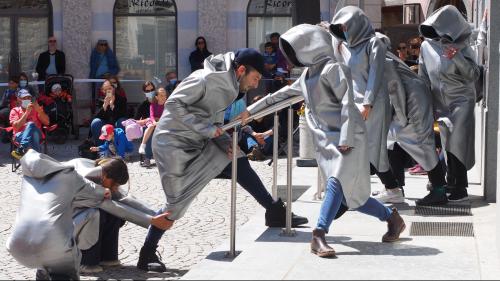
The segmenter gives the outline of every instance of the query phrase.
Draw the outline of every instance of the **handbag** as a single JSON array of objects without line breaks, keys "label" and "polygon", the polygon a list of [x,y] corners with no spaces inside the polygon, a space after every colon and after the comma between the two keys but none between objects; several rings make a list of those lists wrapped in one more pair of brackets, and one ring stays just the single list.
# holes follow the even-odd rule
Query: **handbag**
[{"label": "handbag", "polygon": [[89,159],[94,160],[98,159],[98,153],[96,152],[91,151],[90,148],[95,146],[94,142],[92,140],[88,139],[87,139],[83,141],[83,143],[78,146],[78,154],[80,157]]}]

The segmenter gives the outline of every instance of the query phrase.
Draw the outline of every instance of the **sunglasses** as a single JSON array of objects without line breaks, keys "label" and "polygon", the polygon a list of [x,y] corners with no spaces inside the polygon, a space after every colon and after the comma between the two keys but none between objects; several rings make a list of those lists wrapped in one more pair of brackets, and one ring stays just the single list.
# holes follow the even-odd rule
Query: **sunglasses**
[{"label": "sunglasses", "polygon": [[420,48],[420,44],[416,44],[414,45],[410,45],[410,49],[416,49]]},{"label": "sunglasses", "polygon": [[204,41],[201,41],[197,42],[197,45],[205,45],[205,42]]},{"label": "sunglasses", "polygon": [[100,43],[99,46],[108,46],[108,44],[106,43]]},{"label": "sunglasses", "polygon": [[49,40],[48,43],[56,43],[58,41],[54,40]]}]

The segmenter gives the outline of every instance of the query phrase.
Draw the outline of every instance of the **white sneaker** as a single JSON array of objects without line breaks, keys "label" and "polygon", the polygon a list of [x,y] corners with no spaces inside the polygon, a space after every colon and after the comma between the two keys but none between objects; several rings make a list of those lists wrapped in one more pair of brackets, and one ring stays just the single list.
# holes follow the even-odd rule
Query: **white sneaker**
[{"label": "white sneaker", "polygon": [[141,144],[138,151],[140,155],[141,154],[144,155],[146,154],[145,150],[146,148],[146,144]]},{"label": "white sneaker", "polygon": [[98,265],[92,266],[85,265],[81,265],[80,268],[80,273],[87,274],[94,273],[98,273],[103,271],[103,269],[102,267]]},{"label": "white sneaker", "polygon": [[374,198],[380,202],[383,203],[404,203],[404,196],[401,188],[398,188],[394,189],[389,189],[381,192],[377,195]]},{"label": "white sneaker", "polygon": [[121,261],[119,260],[112,260],[108,261],[102,261],[98,264],[101,266],[106,267],[112,267],[119,266],[121,265]]}]

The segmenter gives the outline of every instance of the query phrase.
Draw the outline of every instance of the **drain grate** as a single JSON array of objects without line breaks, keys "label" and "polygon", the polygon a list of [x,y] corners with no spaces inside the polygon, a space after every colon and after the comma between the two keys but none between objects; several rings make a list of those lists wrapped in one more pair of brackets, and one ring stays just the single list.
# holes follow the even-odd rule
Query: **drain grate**
[{"label": "drain grate", "polygon": [[430,216],[472,216],[470,204],[460,204],[462,205],[454,204],[447,204],[449,205],[437,206],[416,206],[415,211],[415,215]]},{"label": "drain grate", "polygon": [[474,237],[473,223],[453,222],[412,222],[410,230],[410,236],[449,236],[470,237]]}]

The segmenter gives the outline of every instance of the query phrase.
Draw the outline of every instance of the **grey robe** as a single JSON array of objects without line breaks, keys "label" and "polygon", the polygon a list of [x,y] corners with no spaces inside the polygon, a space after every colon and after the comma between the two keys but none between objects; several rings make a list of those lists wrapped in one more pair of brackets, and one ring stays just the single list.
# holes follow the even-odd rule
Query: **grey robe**
[{"label": "grey robe", "polygon": [[434,169],[438,163],[433,126],[434,122],[432,106],[432,99],[429,87],[423,79],[414,72],[402,61],[393,54],[388,52],[387,55],[385,73],[390,99],[396,113],[393,117],[389,132],[388,141],[388,148],[392,150],[395,141],[418,163],[427,171]]},{"label": "grey robe", "polygon": [[99,230],[99,211],[95,208],[100,208],[116,216],[147,228],[155,212],[139,201],[121,192],[113,194],[113,200],[104,200],[104,189],[96,183],[100,181],[102,167],[94,167],[94,161],[86,159],[76,159],[66,162],[60,162],[36,151],[30,150],[21,160],[22,170],[24,175],[21,191],[21,204],[17,214],[15,225],[6,246],[11,255],[22,265],[32,268],[43,268],[52,273],[66,274],[77,278],[80,261],[80,250],[88,249],[97,242]]},{"label": "grey robe", "polygon": [[[336,177],[342,185],[347,206],[354,209],[364,205],[368,199],[370,194],[369,167],[365,126],[360,113],[355,104],[352,88],[352,80],[348,67],[341,63],[336,62],[331,42],[332,38],[328,32],[317,26],[303,24],[292,28],[281,36],[281,47],[284,55],[291,58],[293,53],[283,47],[284,42],[288,43],[296,54],[296,60],[307,67],[299,79],[293,84],[263,98],[248,108],[249,112],[253,114],[281,101],[294,96],[303,95],[306,106],[306,119],[312,133],[317,153],[316,157],[325,178]],[[353,147],[351,151],[344,154],[339,152],[338,145]]]},{"label": "grey robe", "polygon": [[[475,61],[475,56],[469,44],[469,37],[471,33],[471,28],[460,13],[454,6],[449,5],[441,8],[434,12],[419,28],[420,32],[426,39],[422,44],[419,64],[419,73],[431,87],[435,117],[439,122],[442,141],[445,150],[456,156],[465,166],[467,170],[471,169],[475,163],[474,147],[475,135],[475,122],[474,113],[476,93],[474,84],[479,76],[479,69]],[[457,53],[451,60],[442,56],[446,46],[453,46],[459,49]],[[443,43],[438,40],[444,36],[453,43]]]},{"label": "grey robe", "polygon": [[[353,6],[347,6],[338,11],[334,17],[330,27],[334,36],[343,43],[339,46],[334,46],[337,53],[338,61],[344,62],[350,68],[353,81],[354,100],[360,110],[365,105],[371,105],[373,108],[366,123],[368,143],[369,159],[370,163],[380,172],[386,172],[390,169],[387,151],[387,137],[391,116],[389,100],[386,84],[384,80],[384,64],[386,55],[387,47],[382,40],[376,37],[375,32],[369,20],[362,10]],[[344,38],[340,28],[341,24],[347,26],[348,34],[349,38]]]},{"label": "grey robe", "polygon": [[239,92],[239,83],[232,65],[234,60],[234,54],[230,53],[207,57],[204,63],[204,69],[196,71],[182,81],[166,102],[164,112],[157,125],[152,141],[154,157],[158,167],[167,202],[164,210],[171,212],[170,219],[177,220],[183,216],[192,201],[210,181],[220,174],[230,162],[227,152],[232,140],[227,133],[216,139],[212,139],[218,124],[223,124],[224,113],[227,107],[233,103]]}]

